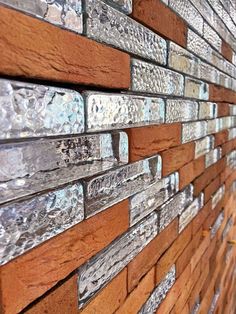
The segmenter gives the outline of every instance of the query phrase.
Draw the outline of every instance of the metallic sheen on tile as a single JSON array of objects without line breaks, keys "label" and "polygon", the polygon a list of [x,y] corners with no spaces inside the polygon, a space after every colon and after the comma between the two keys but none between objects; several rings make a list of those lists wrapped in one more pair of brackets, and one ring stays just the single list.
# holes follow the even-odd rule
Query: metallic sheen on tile
[{"label": "metallic sheen on tile", "polygon": [[84,216],[83,199],[83,192],[82,185],[78,183],[76,184],[72,184],[57,190],[28,199],[24,201],[6,205],[0,207],[0,265],[4,264],[16,257],[24,253],[30,249],[57,235],[83,220]]},{"label": "metallic sheen on tile", "polygon": [[236,150],[231,151],[229,154],[228,153],[226,157],[227,161],[227,166],[231,168],[232,170],[236,169]]},{"label": "metallic sheen on tile", "polygon": [[78,281],[79,303],[79,307],[82,307],[86,303],[101,289],[110,281],[134,258],[158,233],[157,224],[157,217],[156,213],[151,213],[147,218],[128,230],[128,232],[124,234],[101,252],[96,255],[79,269]]},{"label": "metallic sheen on tile", "polygon": [[85,209],[86,217],[89,217],[139,192],[156,182],[161,176],[162,165],[160,156],[156,154],[156,156],[132,163],[114,170],[109,171],[104,174],[84,180],[85,194]]},{"label": "metallic sheen on tile", "polygon": [[199,118],[200,120],[209,119],[213,119],[217,117],[218,110],[216,109],[218,108],[216,103],[208,102],[200,102],[199,105]]},{"label": "metallic sheen on tile", "polygon": [[222,149],[223,148],[220,147],[216,148],[207,153],[205,157],[205,168],[209,167],[215,163],[219,160],[221,159],[222,155]]},{"label": "metallic sheen on tile", "polygon": [[216,49],[220,52],[221,52],[222,41],[220,37],[212,27],[207,24],[209,23],[204,22],[203,29],[203,36],[205,40],[209,43]]},{"label": "metallic sheen on tile", "polygon": [[236,128],[231,128],[233,129],[229,129],[228,132],[229,132],[228,135],[228,140],[232,140],[232,139],[236,138]]},{"label": "metallic sheen on tile", "polygon": [[196,159],[201,156],[205,155],[206,153],[210,152],[210,150],[214,149],[214,136],[207,136],[201,139],[196,141],[195,144],[195,159]]},{"label": "metallic sheen on tile", "polygon": [[85,103],[85,107],[87,118],[86,130],[89,132],[134,127],[147,125],[164,123],[165,115],[165,104],[163,99],[153,97],[122,94],[113,94],[93,92],[84,92]]},{"label": "metallic sheen on tile", "polygon": [[125,13],[126,14],[131,14],[132,12],[132,0],[103,0],[103,1],[117,9]]},{"label": "metallic sheen on tile", "polygon": [[33,84],[0,79],[0,139],[35,137],[58,135],[78,134],[84,132],[84,105],[82,96],[76,91],[54,87]]},{"label": "metallic sheen on tile", "polygon": [[198,103],[194,101],[192,101],[181,99],[169,99],[171,100],[167,100],[166,107],[166,123],[180,122],[184,122],[196,120],[198,119]]},{"label": "metallic sheen on tile", "polygon": [[141,61],[136,59],[132,59],[131,82],[131,90],[138,92],[143,92],[155,94],[166,94],[171,95],[182,96],[184,88],[184,79],[182,75],[178,73],[158,66],[153,64]]},{"label": "metallic sheen on tile", "polygon": [[195,121],[197,122],[193,122],[183,123],[182,128],[182,143],[184,143],[191,142],[191,141],[199,139],[206,136],[207,134],[207,125],[206,121]]},{"label": "metallic sheen on tile", "polygon": [[191,77],[186,77],[185,80],[185,87],[184,96],[187,97],[194,98],[202,100],[208,100],[209,98],[209,88],[208,84],[202,81],[190,78]]},{"label": "metallic sheen on tile", "polygon": [[85,0],[86,20],[85,18],[86,25],[85,30],[87,37],[97,40],[133,54],[139,56],[152,60],[161,64],[166,64],[167,54],[167,46],[166,42],[163,38],[156,34],[146,27],[99,0]]}]

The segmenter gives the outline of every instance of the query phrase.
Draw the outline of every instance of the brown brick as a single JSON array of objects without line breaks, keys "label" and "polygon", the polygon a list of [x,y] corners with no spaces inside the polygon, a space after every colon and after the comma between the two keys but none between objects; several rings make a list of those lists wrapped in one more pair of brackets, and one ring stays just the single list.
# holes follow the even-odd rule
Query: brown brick
[{"label": "brown brick", "polygon": [[82,222],[61,234],[55,237],[5,265],[0,268],[0,274],[2,294],[2,298],[1,303],[6,313],[17,313],[38,297],[57,284],[58,281],[63,279],[78,267],[110,243],[118,236],[126,231],[129,225],[128,206],[128,201],[126,200],[95,216],[87,220]]},{"label": "brown brick", "polygon": [[220,176],[216,177],[204,190],[204,201],[205,203],[208,202],[214,193],[217,191],[221,184],[220,180]]},{"label": "brown brick", "polygon": [[224,130],[215,134],[215,147],[220,146],[223,144],[228,141],[228,130]]},{"label": "brown brick", "polygon": [[197,159],[192,161],[184,166],[179,170],[180,182],[180,189],[182,189],[188,185],[189,184],[204,171],[205,167],[205,158],[206,157],[202,156],[201,157]]},{"label": "brown brick", "polygon": [[177,218],[168,226],[153,240],[149,244],[129,263],[128,268],[128,289],[129,291],[133,290],[135,286],[139,283],[139,281],[144,274],[155,265],[158,260],[165,250],[169,248],[178,235],[178,220]]},{"label": "brown brick", "polygon": [[77,34],[64,30],[52,25],[10,9],[0,6],[0,74],[22,77],[27,77],[46,80],[80,84],[86,84],[114,88],[128,88],[130,84],[130,59],[128,55],[122,52],[95,42]]},{"label": "brown brick", "polygon": [[147,127],[127,129],[127,133],[129,138],[130,151],[129,152],[130,157],[130,161],[136,161],[145,158],[145,157],[154,155],[161,151],[181,144],[181,123],[175,123],[177,124],[165,125],[151,126]]},{"label": "brown brick", "polygon": [[225,102],[234,103],[236,102],[236,92],[233,91],[225,88],[224,87],[212,84],[209,84],[209,101]]},{"label": "brown brick", "polygon": [[192,257],[191,258],[190,264],[191,268],[191,271],[192,273],[197,266],[202,256],[206,250],[208,246],[209,246],[211,241],[210,239],[210,235],[209,233],[206,237],[202,237],[201,239],[201,243],[199,240],[199,245],[196,249]]},{"label": "brown brick", "polygon": [[200,211],[197,216],[193,219],[192,223],[193,231],[193,236],[201,227],[203,223],[207,218],[211,212],[212,208],[211,210],[212,205],[211,201],[212,200],[208,201]]},{"label": "brown brick", "polygon": [[232,62],[233,55],[233,51],[230,45],[223,40],[222,41],[221,51],[222,55],[229,61]]},{"label": "brown brick", "polygon": [[169,39],[186,48],[187,28],[186,23],[176,14],[159,0],[133,0],[133,12],[132,14],[134,18],[143,24],[150,28],[156,32]]},{"label": "brown brick", "polygon": [[228,142],[222,145],[222,156],[224,156],[236,148],[236,139],[233,139]]},{"label": "brown brick", "polygon": [[218,117],[229,116],[230,114],[229,105],[228,103],[220,102],[222,103],[218,103],[218,111],[217,115]]},{"label": "brown brick", "polygon": [[195,148],[195,144],[196,143],[192,142],[169,149],[161,153],[162,158],[163,176],[166,176],[175,171],[179,169],[194,159]]},{"label": "brown brick", "polygon": [[[137,287],[129,294],[127,298],[123,304],[116,313],[117,314],[129,314],[138,313],[138,312],[142,306],[147,300],[154,288],[155,268],[153,267],[142,279]],[[105,310],[104,314],[107,313]]]}]

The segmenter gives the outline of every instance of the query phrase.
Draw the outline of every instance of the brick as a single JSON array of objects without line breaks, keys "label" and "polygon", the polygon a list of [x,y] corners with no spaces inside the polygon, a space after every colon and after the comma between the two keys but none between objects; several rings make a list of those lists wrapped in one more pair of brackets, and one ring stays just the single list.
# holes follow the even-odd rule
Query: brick
[{"label": "brick", "polygon": [[23,255],[7,264],[2,266],[0,270],[0,274],[2,293],[1,305],[6,312],[13,313],[18,312],[55,285],[60,280],[66,277],[74,270],[120,235],[126,231],[129,225],[128,208],[128,201],[123,201],[108,210],[85,221],[77,225],[47,242]]},{"label": "brick", "polygon": [[221,52],[224,57],[229,61],[232,62],[233,56],[233,51],[231,47],[228,43],[223,40],[222,41]]},{"label": "brick", "polygon": [[[186,48],[187,31],[187,27],[185,22],[169,8],[163,4],[160,0],[133,0],[133,12],[132,16],[139,21],[156,32],[169,39]],[[175,30],[178,29],[178,32]]]},{"label": "brick", "polygon": [[206,250],[208,246],[209,246],[211,241],[210,238],[210,233],[209,235],[205,237],[200,239],[202,241],[199,241],[198,246],[195,251],[191,258],[190,264],[191,268],[191,272],[195,271],[194,270],[197,266],[200,261],[202,256]]},{"label": "brick", "polygon": [[215,147],[219,146],[223,144],[228,141],[228,130],[222,130],[224,131],[219,132],[214,135],[215,137]]},{"label": "brick", "polygon": [[197,232],[209,215],[212,209],[211,202],[212,201],[208,201],[204,206],[199,212],[197,216],[193,219],[192,224],[193,231],[193,235]]},{"label": "brick", "polygon": [[[128,296],[125,301],[121,306],[116,313],[117,314],[129,314],[138,313],[138,312],[142,306],[147,300],[154,288],[155,268],[153,267],[142,279],[139,283],[139,284]],[[102,312],[105,313],[107,312]]]},{"label": "brick", "polygon": [[183,145],[169,149],[161,153],[163,165],[163,176],[165,176],[179,169],[194,159],[195,149],[195,144],[193,143],[188,143]]},{"label": "brick", "polygon": [[0,6],[0,21],[1,25],[0,34],[0,73],[3,75],[8,75],[20,77],[27,77],[45,80],[51,80],[61,82],[94,85],[113,88],[128,88],[130,84],[130,59],[128,55],[124,53],[89,40],[79,35],[61,29],[48,23],[33,18],[12,10]]},{"label": "brick", "polygon": [[228,141],[229,142],[223,144],[222,147],[222,156],[226,155],[227,154],[231,151],[236,147],[236,139],[235,139]]},{"label": "brick", "polygon": [[138,285],[139,281],[143,275],[153,267],[160,257],[170,246],[177,237],[178,233],[178,220],[176,219],[166,228],[154,239],[128,264],[128,292],[132,291],[136,285]]},{"label": "brick", "polygon": [[175,123],[177,124],[154,126],[128,129],[127,132],[129,140],[129,157],[130,161],[136,161],[141,159],[145,157],[154,155],[158,152],[162,151],[171,147],[176,146],[181,144],[181,123]]},{"label": "brick", "polygon": [[217,190],[220,186],[221,182],[220,181],[220,176],[216,177],[204,190],[204,199],[205,203],[208,201]]},{"label": "brick", "polygon": [[220,102],[222,103],[218,103],[218,111],[217,115],[218,117],[229,116],[230,114],[230,108],[228,103]]},{"label": "brick", "polygon": [[180,181],[179,185],[180,190],[186,186],[190,183],[204,171],[205,167],[205,160],[204,156],[202,156],[197,159],[196,159],[185,165],[179,170]]},{"label": "brick", "polygon": [[211,84],[209,84],[209,97],[210,101],[220,101],[234,103],[236,102],[236,92],[233,91],[225,88],[224,87]]}]

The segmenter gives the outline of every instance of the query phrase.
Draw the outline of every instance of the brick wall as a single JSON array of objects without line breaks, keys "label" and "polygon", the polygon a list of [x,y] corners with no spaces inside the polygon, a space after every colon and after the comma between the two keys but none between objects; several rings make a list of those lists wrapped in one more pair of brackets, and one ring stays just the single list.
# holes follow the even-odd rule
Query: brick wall
[{"label": "brick wall", "polygon": [[236,310],[236,250],[233,242],[236,238],[236,5],[233,0],[109,0],[105,1],[95,0],[0,0],[0,245],[0,313],[5,314],[25,313],[30,314],[97,314],[206,313],[233,314]]}]

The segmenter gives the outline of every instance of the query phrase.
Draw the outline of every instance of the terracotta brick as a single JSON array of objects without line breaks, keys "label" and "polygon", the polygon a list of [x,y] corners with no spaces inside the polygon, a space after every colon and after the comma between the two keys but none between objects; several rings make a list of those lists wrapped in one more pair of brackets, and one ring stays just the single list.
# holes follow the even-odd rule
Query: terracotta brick
[{"label": "terracotta brick", "polygon": [[233,55],[233,51],[231,47],[228,43],[223,40],[222,41],[221,52],[222,54],[228,61],[232,62]]},{"label": "terracotta brick", "polygon": [[113,88],[129,88],[130,82],[130,59],[128,55],[122,52],[98,43],[76,34],[59,28],[50,24],[1,6],[0,9],[0,74],[22,77],[27,77],[45,80],[82,84],[94,85]]},{"label": "terracotta brick", "polygon": [[229,104],[228,103],[220,102],[222,103],[218,103],[218,117],[229,116],[230,114]]},{"label": "terracotta brick", "polygon": [[197,266],[200,260],[207,248],[210,244],[211,240],[210,237],[210,233],[209,235],[203,238],[201,238],[201,243],[199,240],[199,245],[196,249],[194,253],[191,258],[190,265],[191,267],[191,271],[192,273]]},{"label": "terracotta brick", "polygon": [[147,127],[137,128],[128,129],[127,132],[129,140],[129,155],[130,161],[136,161],[145,158],[145,157],[154,155],[161,151],[162,151],[171,147],[176,146],[181,144],[181,123],[175,123],[177,124],[165,125],[151,126]]},{"label": "terracotta brick", "polygon": [[[153,267],[143,278],[139,283],[139,285],[130,293],[125,301],[121,306],[116,313],[117,314],[129,314],[138,313],[138,312],[142,306],[147,300],[154,288],[155,268]],[[102,313],[106,313],[108,312],[104,312]]]},{"label": "terracotta brick", "polygon": [[225,88],[224,87],[212,84],[209,84],[209,101],[224,102],[235,103],[236,101],[236,92],[233,91]]},{"label": "terracotta brick", "polygon": [[216,177],[204,190],[204,201],[205,203],[208,202],[214,193],[217,191],[221,184],[220,180],[220,176]]},{"label": "terracotta brick", "polygon": [[163,166],[163,176],[166,176],[171,173],[179,169],[194,159],[195,148],[195,144],[196,143],[192,142],[169,149],[161,153]]},{"label": "terracotta brick", "polygon": [[190,241],[191,240],[192,230],[192,226],[193,225],[189,224],[174,242],[171,246],[160,259],[157,263],[156,266],[156,283],[158,284],[164,277],[170,268],[175,262],[181,254]]},{"label": "terracotta brick", "polygon": [[[184,47],[186,47],[187,32],[187,28],[186,24],[182,18],[181,18],[159,0],[133,0],[133,11],[132,16],[143,24],[150,28],[156,32],[169,39]],[[178,32],[175,30],[178,29]]]},{"label": "terracotta brick", "polygon": [[125,299],[127,295],[127,268],[125,268],[122,272],[117,275],[95,298],[82,310],[78,313],[85,314],[95,314],[114,313],[120,306],[125,300]]},{"label": "terracotta brick", "polygon": [[188,185],[189,184],[204,171],[205,167],[205,158],[206,157],[202,156],[201,157],[197,159],[192,161],[184,166],[179,170],[180,182],[180,189],[182,189]]},{"label": "terracotta brick", "polygon": [[228,141],[228,130],[224,130],[215,134],[215,147],[220,146],[223,144]]},{"label": "terracotta brick", "polygon": [[193,231],[193,235],[200,229],[203,223],[207,218],[211,212],[213,210],[211,209],[212,205],[211,200],[209,200],[200,211],[197,216],[193,219],[192,224]]},{"label": "terracotta brick", "polygon": [[55,285],[59,280],[63,279],[78,267],[110,243],[118,236],[126,231],[129,225],[128,206],[128,201],[126,200],[95,216],[75,226],[70,229],[46,242],[0,268],[0,274],[2,294],[2,298],[1,303],[6,313],[10,314],[14,314],[18,312]]},{"label": "terracotta brick", "polygon": [[132,291],[139,281],[144,274],[150,269],[154,266],[160,257],[170,246],[177,237],[178,235],[178,220],[177,218],[168,226],[153,240],[128,264],[128,291]]},{"label": "terracotta brick", "polygon": [[224,156],[236,148],[236,139],[233,139],[222,145],[222,156]]}]

